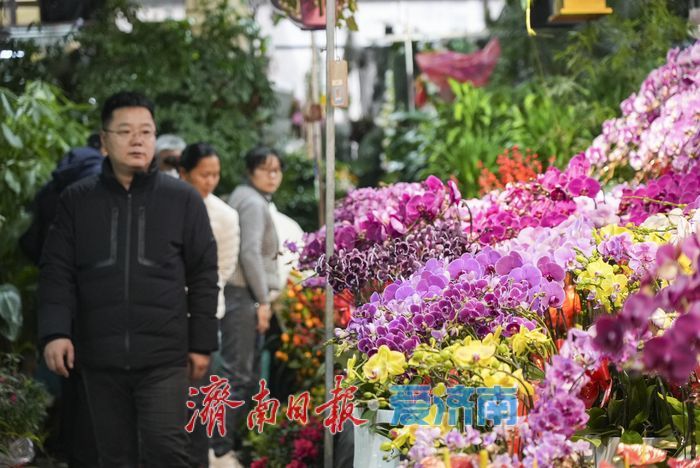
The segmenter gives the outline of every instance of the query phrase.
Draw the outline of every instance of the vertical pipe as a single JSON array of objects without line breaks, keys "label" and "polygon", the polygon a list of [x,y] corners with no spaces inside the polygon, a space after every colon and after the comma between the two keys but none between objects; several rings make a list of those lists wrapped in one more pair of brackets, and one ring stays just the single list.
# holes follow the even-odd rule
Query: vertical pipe
[{"label": "vertical pipe", "polygon": [[407,107],[409,111],[415,111],[415,87],[414,78],[413,55],[413,45],[410,31],[408,27],[405,34],[404,45],[405,64],[408,96],[408,100]]},{"label": "vertical pipe", "polygon": [[[326,137],[326,162],[325,166],[326,182],[325,186],[326,192],[325,203],[326,243],[326,259],[330,258],[334,251],[335,153],[335,141],[334,108],[331,103],[331,68],[335,55],[335,44],[336,0],[326,0]],[[334,302],[333,291],[330,283],[326,280],[325,329],[325,340],[331,340],[334,324]],[[334,347],[330,344],[326,346],[325,361],[325,373],[326,401],[330,400],[333,386],[334,362]],[[327,428],[324,434],[324,468],[333,468],[333,436]]]},{"label": "vertical pipe", "polygon": [[[325,186],[323,168],[322,130],[320,121],[314,121],[309,124],[311,132],[311,147],[315,165],[315,178],[317,185],[317,199],[319,203],[318,222],[319,220],[318,228],[322,227],[325,222]],[[310,102],[316,104],[321,102],[320,81],[319,48],[316,43],[315,31],[311,31],[312,54],[311,85],[311,95]]]},{"label": "vertical pipe", "polygon": [[7,2],[10,15],[10,26],[16,26],[17,24],[17,9],[16,0],[11,0]]}]

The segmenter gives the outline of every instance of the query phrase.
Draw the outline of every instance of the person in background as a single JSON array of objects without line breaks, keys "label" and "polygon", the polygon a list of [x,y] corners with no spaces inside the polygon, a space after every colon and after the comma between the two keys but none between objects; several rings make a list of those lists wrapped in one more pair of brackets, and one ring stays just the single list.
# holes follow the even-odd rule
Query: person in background
[{"label": "person in background", "polygon": [[100,135],[99,133],[93,133],[88,137],[86,146],[98,150],[102,155],[102,149],[103,151]]},{"label": "person in background", "polygon": [[[238,260],[240,239],[239,232],[239,221],[237,211],[212,193],[218,184],[220,177],[220,161],[214,148],[206,143],[201,142],[188,145],[184,150],[180,158],[179,168],[181,179],[191,184],[203,198],[217,245],[219,297],[216,317],[221,320],[224,316],[226,311],[224,293],[224,286],[234,272]],[[204,425],[196,425],[194,430],[190,435],[189,453],[192,459],[192,465],[200,468],[209,466],[208,456],[209,442]],[[191,386],[200,387],[209,383],[207,374],[198,382],[193,382]],[[204,397],[200,393],[200,400]]]},{"label": "person in background", "polygon": [[80,365],[94,428],[100,467],[191,467],[186,448],[188,380],[199,380],[209,368],[210,353],[218,348],[216,310],[218,296],[216,246],[202,196],[190,185],[159,173],[154,156],[156,135],[153,104],[144,95],[123,91],[108,98],[103,105],[101,139],[107,154],[100,173],[72,185],[62,193],[54,222],[49,230],[40,261],[38,335],[49,370],[66,377]]},{"label": "person in background", "polygon": [[88,138],[87,145],[70,149],[61,159],[52,173],[52,178],[43,186],[38,191],[29,209],[33,216],[31,225],[19,240],[20,247],[30,260],[38,265],[41,253],[49,227],[55,216],[60,195],[65,188],[79,180],[99,173],[104,159],[99,146],[94,148],[94,134]]},{"label": "person in background", "polygon": [[258,389],[260,345],[269,326],[272,313],[270,304],[279,293],[280,283],[277,264],[278,238],[270,210],[271,197],[278,189],[282,180],[283,163],[279,153],[270,148],[257,147],[247,153],[245,159],[247,182],[237,187],[230,196],[229,203],[238,213],[241,220],[239,264],[225,289],[226,313],[221,323],[220,375],[229,379],[232,386],[232,399],[245,401],[247,405],[226,413],[227,436],[215,437],[212,442],[213,456],[210,460],[211,466],[237,466],[234,450],[239,442],[236,436],[240,423],[247,413],[251,398]]},{"label": "person in background", "polygon": [[159,170],[166,174],[177,178],[179,175],[178,171],[179,161],[182,153],[186,146],[186,142],[179,136],[172,134],[163,134],[158,137],[156,141],[155,152],[156,157],[159,163]]},{"label": "person in background", "polygon": [[[104,158],[102,154],[99,134],[95,133],[88,137],[86,146],[73,148],[64,155],[52,173],[52,177],[37,193],[29,209],[32,215],[32,222],[19,241],[20,248],[31,261],[38,265],[49,227],[55,218],[60,195],[68,186],[82,179],[98,174],[101,170]],[[73,372],[67,379],[47,373],[45,363],[41,362],[39,369],[39,378],[47,384],[57,395],[56,406],[58,417],[57,440],[58,445],[55,449],[60,454],[64,454],[70,467],[88,467],[97,465],[97,454],[92,425],[81,376],[78,372]],[[50,436],[48,445],[52,445]]]}]

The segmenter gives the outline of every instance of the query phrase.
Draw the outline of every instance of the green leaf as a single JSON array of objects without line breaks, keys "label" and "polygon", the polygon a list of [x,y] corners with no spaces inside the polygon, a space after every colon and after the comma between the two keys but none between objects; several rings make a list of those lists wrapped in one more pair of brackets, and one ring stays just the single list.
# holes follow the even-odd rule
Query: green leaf
[{"label": "green leaf", "polygon": [[21,194],[21,185],[19,181],[15,175],[13,171],[8,168],[5,168],[4,175],[4,179],[9,188],[16,194]]},{"label": "green leaf", "polygon": [[12,107],[9,102],[7,98],[6,94],[2,93],[1,95],[0,93],[0,97],[4,111],[7,116],[13,116],[14,114]]},{"label": "green leaf", "polygon": [[687,422],[688,418],[683,415],[673,415],[672,418],[673,422],[675,426],[679,431],[683,433],[686,431]]},{"label": "green leaf", "polygon": [[649,415],[648,409],[645,409],[638,413],[637,413],[629,424],[630,429],[631,428],[643,423],[644,422],[648,419]]},{"label": "green leaf", "polygon": [[671,407],[674,410],[678,413],[684,413],[684,408],[682,403],[677,399],[667,394],[665,398],[662,393],[658,393],[658,397],[663,401],[667,402]]},{"label": "green leaf", "polygon": [[581,437],[573,436],[571,441],[578,441],[580,440],[585,441],[591,444],[596,448],[600,447],[603,441],[599,438],[595,437],[588,438],[590,437]]},{"label": "green leaf", "polygon": [[606,411],[601,408],[595,407],[588,410],[589,417],[588,426],[592,429],[603,429],[609,426],[609,419]]},{"label": "green leaf", "polygon": [[23,145],[21,138],[14,133],[5,123],[2,123],[2,131],[6,141],[14,148],[21,149]]},{"label": "green leaf", "polygon": [[627,444],[642,444],[643,440],[642,436],[636,431],[624,431],[621,436],[621,442]]},{"label": "green leaf", "polygon": [[0,320],[0,334],[10,341],[14,341],[18,336],[23,322],[21,298],[18,290],[12,284],[4,284],[0,286]]},{"label": "green leaf", "polygon": [[611,399],[608,405],[607,411],[608,417],[611,423],[617,425],[621,423],[622,415],[622,409],[624,406],[624,401],[620,400],[613,400]]}]

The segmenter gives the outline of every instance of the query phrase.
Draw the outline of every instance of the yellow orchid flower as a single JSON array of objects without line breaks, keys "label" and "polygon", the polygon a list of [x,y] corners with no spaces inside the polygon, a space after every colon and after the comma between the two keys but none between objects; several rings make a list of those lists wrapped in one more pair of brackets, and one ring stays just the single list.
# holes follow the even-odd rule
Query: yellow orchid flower
[{"label": "yellow orchid flower", "polygon": [[370,382],[378,382],[382,383],[386,382],[389,377],[399,375],[405,372],[406,366],[406,360],[404,354],[400,352],[390,350],[387,345],[382,345],[376,354],[371,357],[363,366],[363,372]]},{"label": "yellow orchid flower", "polygon": [[693,271],[692,264],[691,260],[684,254],[681,254],[678,259],[678,263],[681,267],[683,273],[687,275],[692,275]]},{"label": "yellow orchid flower", "polygon": [[514,371],[507,365],[503,363],[496,369],[485,369],[480,373],[484,387],[492,387],[496,386],[505,387],[518,387],[518,395],[525,396],[527,395],[534,396],[534,388],[522,374],[522,369],[518,369]]},{"label": "yellow orchid flower", "polygon": [[434,396],[438,397],[442,397],[446,395],[447,393],[447,388],[444,382],[440,382],[433,388],[432,393]]},{"label": "yellow orchid flower", "polygon": [[349,382],[353,382],[357,380],[358,376],[355,370],[355,366],[357,358],[358,357],[354,354],[348,359],[346,368],[347,367],[346,371],[347,381]]},{"label": "yellow orchid flower", "polygon": [[481,341],[484,345],[495,345],[497,346],[499,344],[502,331],[502,327],[498,326],[494,331],[495,332],[490,333],[484,337]]},{"label": "yellow orchid flower", "polygon": [[394,448],[399,449],[407,443],[411,446],[415,444],[415,434],[419,426],[420,425],[414,424],[395,429],[394,430],[396,435],[391,442],[391,446]]},{"label": "yellow orchid flower", "polygon": [[475,341],[467,345],[456,346],[452,354],[452,361],[459,367],[467,367],[471,365],[486,366],[490,365],[493,361],[496,349],[496,345],[486,345],[478,341]]},{"label": "yellow orchid flower", "polygon": [[633,234],[632,230],[620,226],[611,224],[599,229],[599,232],[602,237],[611,237],[620,235],[626,233]]},{"label": "yellow orchid flower", "polygon": [[528,330],[525,326],[521,326],[519,332],[510,337],[512,349],[516,355],[521,356],[526,354],[531,351],[530,346],[532,344],[545,344],[549,342],[549,338],[544,334],[537,330]]}]

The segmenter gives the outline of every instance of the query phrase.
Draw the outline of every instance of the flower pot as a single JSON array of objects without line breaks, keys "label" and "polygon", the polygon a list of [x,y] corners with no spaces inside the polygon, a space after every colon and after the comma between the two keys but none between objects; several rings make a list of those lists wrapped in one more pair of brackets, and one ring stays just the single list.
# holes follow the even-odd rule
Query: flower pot
[{"label": "flower pot", "polygon": [[26,438],[17,439],[8,444],[8,446],[3,448],[6,450],[0,451],[0,466],[20,466],[28,463],[32,461],[35,455],[34,445],[30,439]]},{"label": "flower pot", "polygon": [[594,448],[594,454],[593,454],[595,466],[597,466],[604,461],[610,463],[615,455],[616,453],[617,447],[620,442],[620,437],[613,437],[608,439],[607,443]]},{"label": "flower pot", "polygon": [[300,4],[301,22],[303,30],[320,30],[325,29],[326,23],[326,18],[325,9],[322,13],[314,0],[301,0]]},{"label": "flower pot", "polygon": [[[390,424],[393,418],[394,410],[379,409],[376,413],[369,415],[365,415],[363,419],[368,419],[368,422],[360,426],[354,426],[354,467],[359,468],[393,468],[398,466],[398,457],[388,461],[384,460],[384,456],[388,453],[382,451],[380,447],[382,443],[391,441],[387,438],[372,431],[372,425],[377,424]],[[354,416],[360,418],[365,408],[356,408]]]},{"label": "flower pot", "polygon": [[[611,464],[617,452],[617,448],[620,442],[620,437],[612,437],[608,439],[607,444],[602,444],[598,447],[594,449],[594,454],[593,454],[595,466],[604,461]],[[653,447],[660,441],[664,439],[661,438],[643,438],[643,443]]]}]

